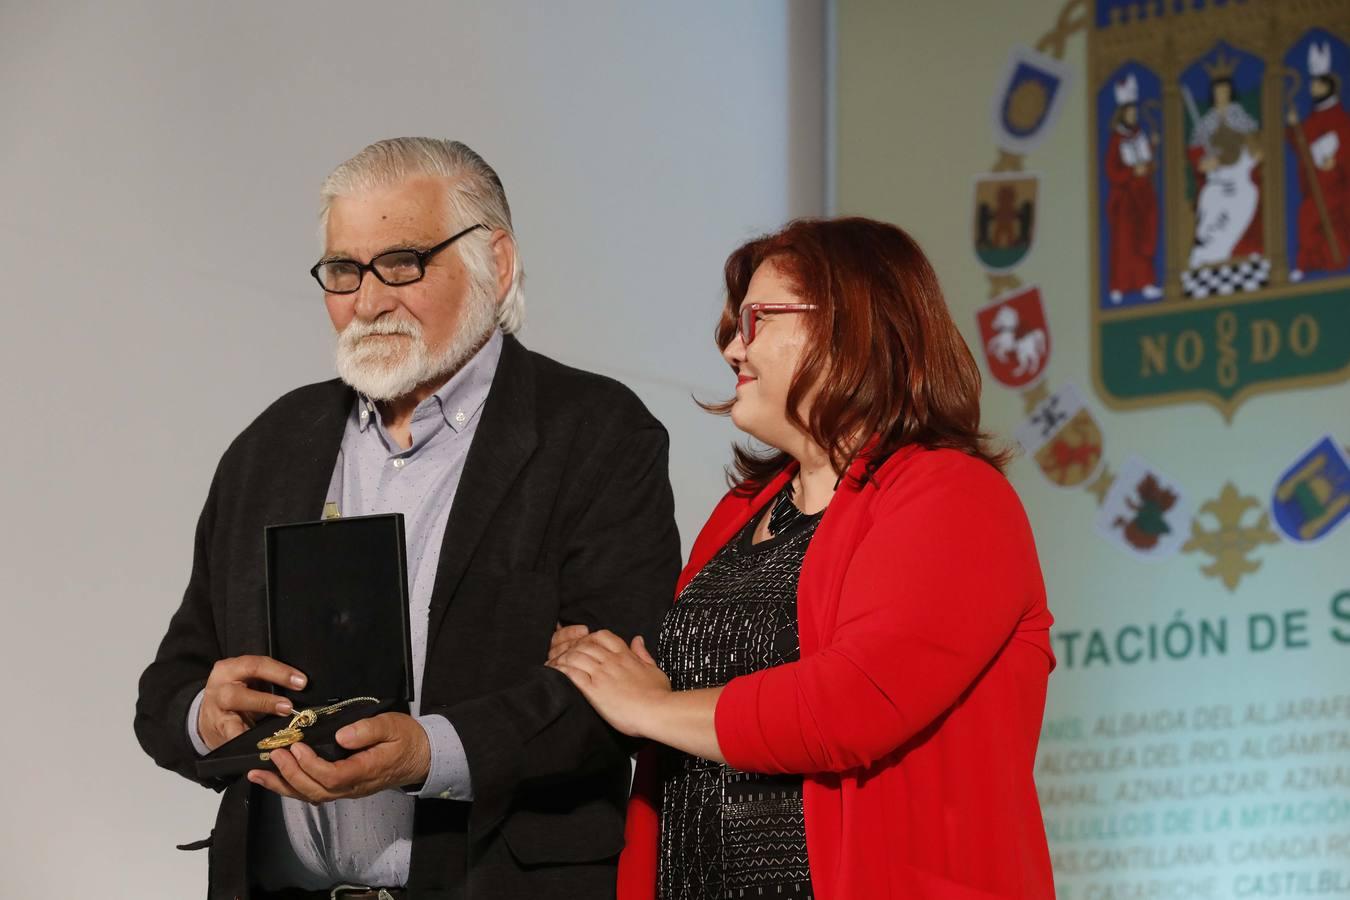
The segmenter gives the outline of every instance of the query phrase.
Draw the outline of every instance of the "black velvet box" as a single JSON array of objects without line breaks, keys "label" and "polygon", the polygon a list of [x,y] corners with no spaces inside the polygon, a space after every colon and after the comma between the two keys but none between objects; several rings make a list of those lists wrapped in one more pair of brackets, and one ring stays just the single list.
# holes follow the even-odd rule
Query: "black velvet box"
[{"label": "black velvet box", "polygon": [[[271,688],[290,699],[296,711],[320,707],[356,697],[374,697],[377,701],[357,703],[322,717],[304,731],[303,742],[324,759],[337,760],[350,754],[336,743],[335,733],[345,725],[385,711],[407,712],[413,691],[405,538],[401,513],[272,526],[265,528],[269,655],[306,673],[305,690]],[[198,760],[197,771],[204,778],[236,776],[252,769],[275,769],[268,752],[256,744],[289,724],[292,716],[274,716],[258,721],[253,728]]]}]

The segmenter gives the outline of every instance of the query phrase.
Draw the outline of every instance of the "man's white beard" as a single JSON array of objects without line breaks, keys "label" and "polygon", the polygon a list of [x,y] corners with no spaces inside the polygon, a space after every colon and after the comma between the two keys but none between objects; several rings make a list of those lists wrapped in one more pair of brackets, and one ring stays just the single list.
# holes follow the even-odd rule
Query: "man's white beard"
[{"label": "man's white beard", "polygon": [[[376,401],[394,400],[407,395],[420,385],[452,375],[484,344],[497,325],[497,308],[490,291],[475,287],[470,290],[459,325],[443,350],[434,355],[426,345],[420,323],[411,319],[397,319],[387,315],[373,321],[354,319],[338,336],[335,354],[336,368],[341,379],[360,393]],[[375,335],[404,335],[406,339],[372,337]]]}]

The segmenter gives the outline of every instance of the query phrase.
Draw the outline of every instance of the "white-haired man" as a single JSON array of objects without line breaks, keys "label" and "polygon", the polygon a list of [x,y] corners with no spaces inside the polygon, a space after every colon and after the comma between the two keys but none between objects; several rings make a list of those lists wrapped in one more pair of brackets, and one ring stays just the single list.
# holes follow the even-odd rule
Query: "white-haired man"
[{"label": "white-haired man", "polygon": [[631,748],[599,719],[567,680],[543,665],[555,622],[575,622],[651,638],[670,599],[679,562],[664,429],[623,385],[528,352],[513,335],[523,318],[522,269],[501,180],[475,152],[456,142],[406,137],[376,143],[334,170],[322,189],[323,258],[313,268],[337,335],[337,380],[300,388],[274,403],[237,438],[222,458],[198,525],[193,570],[184,599],[141,682],[136,718],[137,737],[156,762],[197,781],[195,760],[241,733],[261,714],[288,714],[291,708],[268,685],[302,685],[306,674],[267,656],[262,528],[268,524],[317,519],[327,507],[347,516],[399,512],[405,516],[415,694],[410,714],[384,713],[339,730],[338,742],[356,753],[329,763],[302,743],[271,753],[277,769],[211,787],[225,790],[210,846],[210,897],[576,898],[613,896]]}]

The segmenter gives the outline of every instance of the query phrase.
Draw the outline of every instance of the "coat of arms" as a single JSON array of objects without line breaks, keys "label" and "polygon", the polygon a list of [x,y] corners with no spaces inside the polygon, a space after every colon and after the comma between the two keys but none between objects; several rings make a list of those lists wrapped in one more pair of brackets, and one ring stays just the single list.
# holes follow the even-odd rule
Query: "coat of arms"
[{"label": "coat of arms", "polygon": [[1000,92],[996,96],[993,110],[994,128],[997,143],[1009,151],[1026,154],[1036,147],[1053,125],[1062,107],[1072,70],[1059,60],[1027,48],[1016,48],[1010,56]]},{"label": "coat of arms", "polygon": [[1009,271],[1021,263],[1030,251],[1034,240],[1038,178],[1024,173],[1004,173],[985,176],[977,180],[975,191],[974,244],[977,256],[986,270],[996,273]]},{"label": "coat of arms", "polygon": [[974,249],[989,281],[989,302],[975,313],[991,380],[1020,394],[1024,416],[1015,436],[1050,485],[1089,492],[1097,501],[1096,532],[1141,560],[1196,554],[1201,573],[1232,591],[1262,568],[1261,548],[1282,542],[1310,545],[1350,522],[1350,453],[1336,427],[1287,465],[1265,500],[1226,479],[1213,496],[1193,499],[1180,482],[1138,456],[1107,458],[1104,430],[1084,391],[1049,376],[1051,306],[1018,273],[1033,244],[1040,188],[1057,182],[1024,172],[1025,154],[1046,136],[1070,73],[1061,62],[1072,34],[1088,33],[1088,102],[1090,122],[1092,369],[1097,396],[1118,410],[1202,400],[1218,408],[1229,422],[1244,400],[1256,392],[1338,383],[1350,377],[1350,57],[1350,0],[1067,0],[1052,25],[1030,48],[1015,49],[995,98],[995,162],[975,183]]},{"label": "coat of arms", "polygon": [[1066,384],[1040,402],[1016,432],[1016,438],[1026,452],[1032,456],[1050,483],[1063,488],[1078,488],[1096,478],[1103,465],[1103,434],[1080,392],[1071,384]]},{"label": "coat of arms", "polygon": [[1276,486],[1272,504],[1276,524],[1286,537],[1295,542],[1305,543],[1317,540],[1327,535],[1350,516],[1350,456],[1329,436],[1323,438],[1284,472]]},{"label": "coat of arms", "polygon": [[1126,460],[1098,512],[1097,521],[1098,531],[1138,557],[1145,559],[1161,559],[1177,552],[1191,531],[1192,511],[1180,487],[1154,467],[1137,457],[1131,457]]},{"label": "coat of arms", "polygon": [[1039,289],[1028,288],[998,298],[978,311],[976,316],[987,361],[992,375],[1005,387],[1019,389],[1035,382],[1044,372],[1050,356],[1050,338],[1049,329]]},{"label": "coat of arms", "polygon": [[[1350,375],[1350,117],[1345,90],[1350,74],[1350,2],[1158,4],[1156,14],[1141,15],[1142,4],[1106,4],[1089,34],[1093,157],[1094,285],[1092,293],[1095,383],[1102,400],[1119,409],[1201,399],[1215,405],[1230,419],[1245,397],[1258,391],[1341,381]],[[1342,34],[1317,26],[1338,20],[1331,7],[1344,11]]]}]

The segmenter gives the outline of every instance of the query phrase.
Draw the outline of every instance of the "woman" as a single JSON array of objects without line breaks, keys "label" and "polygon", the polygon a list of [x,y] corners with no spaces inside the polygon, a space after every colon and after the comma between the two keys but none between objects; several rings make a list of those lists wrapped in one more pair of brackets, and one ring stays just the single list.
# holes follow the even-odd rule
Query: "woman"
[{"label": "woman", "polygon": [[653,658],[643,643],[575,626],[557,632],[550,659],[616,729],[664,746],[639,758],[618,882],[621,900],[721,897],[914,898],[1053,897],[1048,852],[1033,779],[1033,765],[1052,657],[1044,588],[1028,521],[979,425],[979,373],[945,306],[933,270],[915,243],[896,227],[863,219],[795,222],[734,252],[726,265],[727,302],[716,336],[737,378],[735,399],[716,408],[773,452],[762,456],[737,447],[734,484],[697,538]]}]

